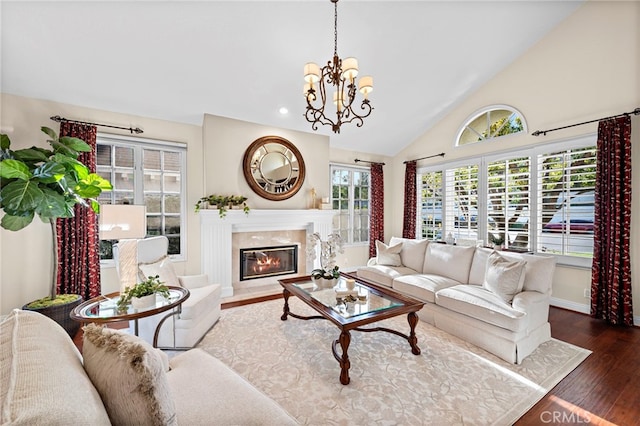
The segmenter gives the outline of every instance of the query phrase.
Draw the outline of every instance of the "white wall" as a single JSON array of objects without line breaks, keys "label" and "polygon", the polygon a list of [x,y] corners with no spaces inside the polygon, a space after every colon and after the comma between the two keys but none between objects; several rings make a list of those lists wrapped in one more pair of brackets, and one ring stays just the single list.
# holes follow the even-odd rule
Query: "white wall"
[{"label": "white wall", "polygon": [[[402,188],[404,176],[403,161],[441,152],[446,152],[445,160],[472,157],[490,152],[565,139],[570,137],[596,132],[597,124],[586,125],[535,137],[530,134],[533,130],[542,130],[630,111],[640,106],[640,2],[587,2],[538,43],[471,96],[458,105],[442,120],[395,157],[393,163],[393,188]],[[454,143],[459,128],[471,114],[481,108],[493,104],[508,104],[522,112],[529,126],[529,135],[513,135],[490,142],[455,148]],[[583,297],[583,290],[590,287],[591,270],[563,267],[559,266],[554,278],[553,295],[558,305],[588,312],[588,300]],[[640,232],[632,232],[631,250],[633,271],[632,276],[636,317],[640,316]],[[394,191],[391,214],[394,218],[391,233],[398,236],[401,232],[402,204],[402,191]],[[633,118],[633,170],[640,170],[640,118]],[[640,197],[640,173],[633,173],[634,207]],[[631,228],[637,230],[640,225],[640,209],[634,208]],[[438,158],[419,162],[418,167],[443,161]]]}]

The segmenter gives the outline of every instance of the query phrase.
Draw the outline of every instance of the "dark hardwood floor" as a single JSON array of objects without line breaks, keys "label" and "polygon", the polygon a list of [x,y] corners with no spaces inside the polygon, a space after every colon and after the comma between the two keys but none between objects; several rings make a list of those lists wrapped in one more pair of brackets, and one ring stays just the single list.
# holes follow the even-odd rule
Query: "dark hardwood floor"
[{"label": "dark hardwood floor", "polygon": [[547,424],[640,425],[640,328],[636,327],[627,328],[611,326],[583,314],[552,307],[550,311],[550,322],[553,337],[593,351],[589,357],[555,387],[536,405],[517,422],[518,426]]},{"label": "dark hardwood floor", "polygon": [[[629,328],[609,326],[586,315],[558,308],[550,307],[550,319],[552,334],[554,338],[591,350],[592,354],[554,388],[537,404],[515,423],[519,426],[532,425],[640,425],[640,327]],[[283,297],[275,295],[223,304],[222,309]],[[80,331],[74,340],[80,348],[82,340]]]}]

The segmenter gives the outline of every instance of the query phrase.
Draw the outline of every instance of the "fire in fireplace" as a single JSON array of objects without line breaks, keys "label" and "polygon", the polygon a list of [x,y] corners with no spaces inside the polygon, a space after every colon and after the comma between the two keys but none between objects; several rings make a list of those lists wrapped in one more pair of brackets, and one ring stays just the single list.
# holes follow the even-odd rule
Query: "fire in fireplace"
[{"label": "fire in fireplace", "polygon": [[285,246],[279,246],[252,248],[240,248],[240,281],[255,279],[288,274],[297,273],[297,263],[298,245],[289,245]]}]

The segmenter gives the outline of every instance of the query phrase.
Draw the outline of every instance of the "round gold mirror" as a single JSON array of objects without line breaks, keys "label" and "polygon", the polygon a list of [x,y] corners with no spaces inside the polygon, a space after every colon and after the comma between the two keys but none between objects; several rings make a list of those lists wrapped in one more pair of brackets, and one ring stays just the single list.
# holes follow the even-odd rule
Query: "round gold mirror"
[{"label": "round gold mirror", "polygon": [[276,201],[288,199],[298,192],[302,186],[305,176],[305,164],[299,151],[292,143],[285,139],[277,136],[266,136],[258,139],[251,144],[245,152],[243,162],[243,170],[246,181],[254,192],[264,198]]}]

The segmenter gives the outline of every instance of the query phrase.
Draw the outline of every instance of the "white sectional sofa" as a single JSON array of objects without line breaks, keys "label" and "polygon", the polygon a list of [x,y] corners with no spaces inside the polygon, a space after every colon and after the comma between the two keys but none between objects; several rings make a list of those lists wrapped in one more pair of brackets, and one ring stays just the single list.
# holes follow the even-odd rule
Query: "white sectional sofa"
[{"label": "white sectional sofa", "polygon": [[[511,363],[519,363],[542,343],[551,338],[548,314],[555,263],[555,257],[491,250],[491,249],[442,244],[425,240],[416,240],[393,237],[388,246],[382,245],[377,258],[370,259],[366,267],[358,268],[358,276],[427,302],[419,314],[420,319],[478,346]],[[393,252],[399,253],[399,258],[394,256]]]}]

